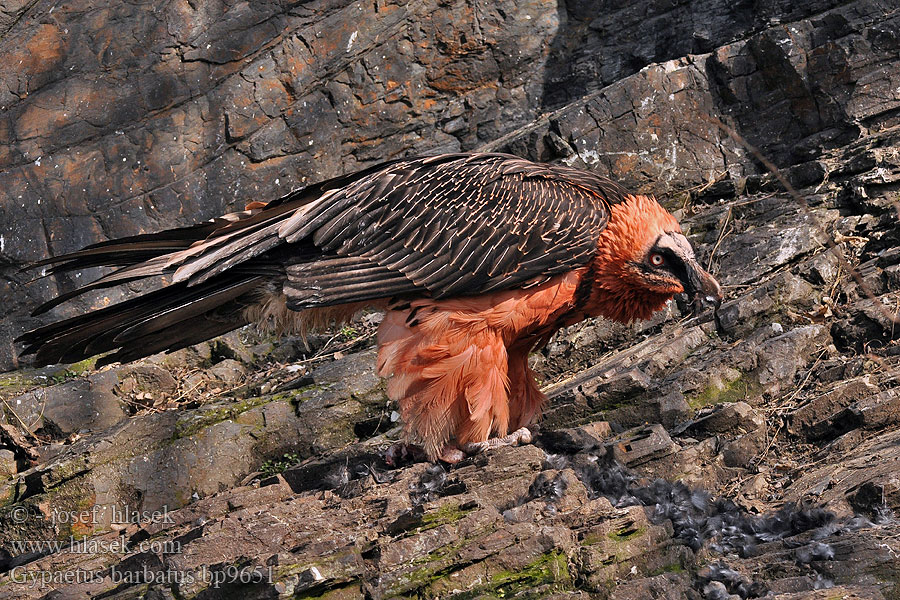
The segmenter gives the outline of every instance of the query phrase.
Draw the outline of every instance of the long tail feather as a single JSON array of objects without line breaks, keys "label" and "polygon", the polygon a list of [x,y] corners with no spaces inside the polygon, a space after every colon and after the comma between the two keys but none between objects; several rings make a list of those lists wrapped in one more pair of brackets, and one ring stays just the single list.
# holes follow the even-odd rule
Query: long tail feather
[{"label": "long tail feather", "polygon": [[35,354],[35,364],[42,365],[64,362],[75,362],[91,356],[119,348],[117,356],[141,357],[163,350],[174,350],[183,339],[194,339],[207,333],[206,321],[218,323],[213,329],[219,333],[202,337],[201,341],[247,324],[242,310],[251,300],[253,291],[264,284],[266,279],[250,275],[222,278],[189,289],[185,284],[175,284],[115,305],[68,319],[28,332],[18,339],[26,344],[25,354]]}]

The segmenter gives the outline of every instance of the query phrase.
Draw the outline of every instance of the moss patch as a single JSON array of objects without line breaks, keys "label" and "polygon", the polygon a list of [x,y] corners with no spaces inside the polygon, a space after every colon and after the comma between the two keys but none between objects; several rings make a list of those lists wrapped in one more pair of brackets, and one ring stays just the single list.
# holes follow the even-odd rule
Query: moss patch
[{"label": "moss patch", "polygon": [[628,527],[613,531],[607,534],[608,538],[616,542],[626,542],[642,536],[646,530],[645,528],[632,528]]},{"label": "moss patch", "polygon": [[241,414],[255,407],[271,402],[275,398],[266,396],[248,398],[225,406],[221,406],[197,413],[185,420],[177,422],[173,435],[173,440],[191,436],[214,424],[227,420],[233,420]]},{"label": "moss patch", "polygon": [[567,556],[562,551],[555,551],[543,555],[522,569],[517,571],[501,572],[491,576],[490,588],[482,591],[499,598],[514,596],[521,598],[533,597],[527,593],[538,587],[550,585],[552,590],[543,589],[541,595],[548,591],[562,591],[572,589],[572,577],[569,569]]},{"label": "moss patch", "polygon": [[698,410],[705,407],[723,403],[728,403],[744,401],[755,393],[757,386],[744,375],[742,375],[733,380],[725,382],[723,387],[712,383],[699,393],[687,399],[689,405],[692,409]]},{"label": "moss patch", "polygon": [[[34,505],[44,505],[61,517],[59,518],[51,516],[29,518],[24,525],[28,527],[33,527],[34,531],[27,534],[23,532],[19,539],[48,539],[67,540],[70,535],[78,539],[108,530],[94,524],[92,510],[96,503],[93,486],[82,477],[54,483],[54,487],[39,497],[28,498],[19,506]],[[35,513],[42,512],[35,509]]]},{"label": "moss patch", "polygon": [[52,384],[53,380],[46,376],[41,376],[33,374],[28,374],[21,371],[14,371],[0,374],[0,398],[4,399],[8,399],[22,394],[33,388],[45,386]]},{"label": "moss patch", "polygon": [[584,545],[589,546],[599,544],[606,543],[608,548],[608,540],[618,543],[625,543],[640,537],[646,533],[646,528],[638,527],[624,527],[609,532],[604,535],[602,532],[593,532],[586,535],[582,541]]},{"label": "moss patch", "polygon": [[337,552],[326,557],[320,561],[304,562],[278,565],[274,570],[274,577],[276,581],[294,575],[305,572],[313,568],[320,569],[329,573],[328,579],[338,579],[342,577],[353,577],[345,573],[340,569],[340,565],[345,564],[352,566],[356,563],[359,558],[359,552],[355,547],[347,550]]},{"label": "moss patch", "polygon": [[[413,564],[422,564],[423,566],[403,576],[401,580],[387,593],[385,597],[395,597],[412,592],[412,597],[421,597],[416,591],[421,592],[454,572],[464,568],[467,564],[459,564],[454,558],[461,548],[471,545],[478,539],[492,533],[495,529],[495,523],[487,527],[479,530],[468,537],[443,546],[434,550],[425,556],[413,559]],[[444,515],[449,519],[453,513],[448,510]],[[424,597],[430,597],[427,593]],[[433,522],[437,523],[437,519]]]},{"label": "moss patch", "polygon": [[43,490],[47,491],[63,483],[90,471],[97,464],[90,464],[88,458],[84,455],[77,455],[57,463],[52,467],[41,473],[40,479]]},{"label": "moss patch", "polygon": [[468,514],[475,510],[477,506],[463,507],[458,504],[450,503],[440,507],[434,512],[423,515],[419,532],[458,521]]},{"label": "moss patch", "polygon": [[668,573],[681,573],[685,572],[684,566],[679,563],[673,563],[659,568],[652,571],[648,576],[652,577]]},{"label": "moss patch", "polygon": [[590,402],[590,406],[596,411],[601,412],[611,412],[625,408],[629,408],[641,402],[645,395],[640,393],[632,394],[620,394],[612,396],[601,397],[601,399]]},{"label": "moss patch", "polygon": [[313,384],[294,390],[276,393],[270,397],[270,401],[284,401],[296,404],[300,404],[310,399],[319,392],[327,390],[329,386],[318,384]]},{"label": "moss patch", "polygon": [[[478,508],[474,503],[461,505],[457,503],[449,503],[441,506],[435,510],[417,517],[413,517],[395,529],[394,534],[400,538],[420,533],[444,525],[455,523]],[[431,562],[444,558],[457,549],[459,545],[452,545],[439,548],[426,556],[414,559],[415,563]]]},{"label": "moss patch", "polygon": [[97,360],[101,357],[99,356],[94,356],[72,364],[60,372],[55,373],[56,376],[63,372],[65,377],[70,377],[83,375],[86,372],[95,370]]},{"label": "moss patch", "polygon": [[[553,593],[572,590],[574,585],[565,553],[555,550],[542,555],[521,569],[497,572],[489,576],[488,581],[471,589],[446,596],[450,600],[468,600],[478,598],[493,598],[500,599],[514,597],[520,599],[534,599],[541,598]],[[419,597],[435,597],[426,590],[418,588]],[[433,579],[432,584],[441,581],[451,572],[446,572]]]}]

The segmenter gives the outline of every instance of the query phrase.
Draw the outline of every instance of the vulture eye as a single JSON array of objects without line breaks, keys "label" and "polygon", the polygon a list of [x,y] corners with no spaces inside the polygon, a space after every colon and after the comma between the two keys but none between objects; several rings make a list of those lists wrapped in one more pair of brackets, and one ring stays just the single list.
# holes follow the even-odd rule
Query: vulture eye
[{"label": "vulture eye", "polygon": [[657,253],[652,253],[649,258],[649,262],[654,266],[662,266],[665,262],[665,258],[661,254]]}]

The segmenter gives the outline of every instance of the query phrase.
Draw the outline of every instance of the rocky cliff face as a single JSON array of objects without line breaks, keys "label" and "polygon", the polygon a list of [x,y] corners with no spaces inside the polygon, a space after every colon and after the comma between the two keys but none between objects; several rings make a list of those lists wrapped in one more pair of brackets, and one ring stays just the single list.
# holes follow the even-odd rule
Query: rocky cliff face
[{"label": "rocky cliff face", "polygon": [[[542,111],[545,65],[560,22],[557,12],[539,3],[346,2],[298,2],[121,4],[39,2],[26,6],[0,42],[0,51],[7,59],[0,68],[0,131],[6,141],[0,150],[2,290],[12,314],[0,333],[0,367],[16,365],[12,337],[38,323],[25,316],[34,303],[72,280],[48,280],[25,286],[31,277],[17,271],[29,261],[103,239],[205,219],[253,200],[274,198],[302,185],[402,155],[475,147],[531,120]],[[80,307],[110,301],[106,296],[88,299]]]},{"label": "rocky cliff face", "polygon": [[[900,412],[897,306],[900,301],[900,11],[890,2],[634,3],[626,10],[603,2],[174,3],[151,5],[37,2],[0,8],[0,129],[8,141],[0,150],[0,283],[9,312],[0,332],[0,363],[15,367],[14,336],[39,322],[24,315],[30,306],[76,282],[61,276],[29,283],[22,264],[94,241],[189,222],[386,158],[441,149],[495,149],[596,170],[640,190],[655,191],[674,210],[727,293],[719,318],[689,316],[677,302],[651,322],[628,328],[592,321],[560,333],[534,361],[552,398],[535,446],[495,452],[447,470],[422,464],[389,469],[382,453],[399,434],[396,416],[372,370],[371,332],[378,316],[304,346],[297,340],[269,341],[244,331],[181,353],[96,372],[90,363],[0,375],[3,406],[0,556],[7,571],[0,588],[14,596],[151,597],[615,597],[897,597],[900,566],[900,487],[896,473]],[[716,120],[721,120],[775,163],[807,203],[802,207]],[[24,548],[21,541],[68,540],[72,534],[104,547]],[[110,507],[126,507],[163,519],[116,519]],[[72,311],[118,299],[108,294],[87,298]]]}]

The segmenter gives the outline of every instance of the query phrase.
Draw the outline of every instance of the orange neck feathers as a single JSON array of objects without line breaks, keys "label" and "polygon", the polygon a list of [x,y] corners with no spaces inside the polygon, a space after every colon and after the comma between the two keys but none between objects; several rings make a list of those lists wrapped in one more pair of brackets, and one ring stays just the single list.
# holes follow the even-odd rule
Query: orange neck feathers
[{"label": "orange neck feathers", "polygon": [[621,322],[647,319],[677,293],[682,292],[682,288],[648,289],[640,278],[640,272],[630,263],[641,262],[657,238],[664,232],[682,232],[678,223],[654,198],[646,196],[628,196],[624,203],[612,205],[608,225],[601,234],[598,246],[598,252],[593,263],[594,281],[590,297],[584,311],[591,316],[601,316]]}]

